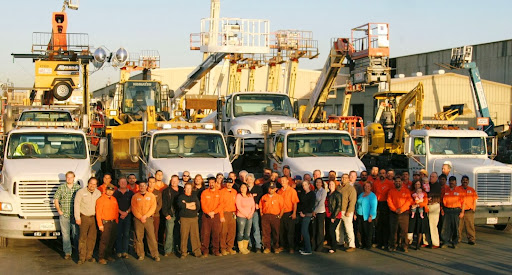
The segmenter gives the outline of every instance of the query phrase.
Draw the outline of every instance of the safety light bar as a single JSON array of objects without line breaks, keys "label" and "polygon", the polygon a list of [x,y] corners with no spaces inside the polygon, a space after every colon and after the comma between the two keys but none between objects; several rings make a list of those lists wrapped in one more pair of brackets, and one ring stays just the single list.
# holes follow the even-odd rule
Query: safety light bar
[{"label": "safety light bar", "polygon": [[[296,130],[297,129],[306,129],[311,130],[315,129],[318,130],[336,130],[340,129],[338,123],[285,123],[283,124],[272,124],[272,132],[276,132],[277,130],[286,129]],[[262,125],[262,129],[263,133],[268,131],[268,127],[267,123]]]},{"label": "safety light bar", "polygon": [[79,126],[77,122],[71,121],[58,121],[54,122],[40,121],[18,121],[16,124],[17,127],[57,127],[72,128],[76,128]]},{"label": "safety light bar", "polygon": [[158,129],[202,129],[211,130],[215,129],[215,125],[212,123],[194,123],[166,122],[157,122],[156,125]]}]

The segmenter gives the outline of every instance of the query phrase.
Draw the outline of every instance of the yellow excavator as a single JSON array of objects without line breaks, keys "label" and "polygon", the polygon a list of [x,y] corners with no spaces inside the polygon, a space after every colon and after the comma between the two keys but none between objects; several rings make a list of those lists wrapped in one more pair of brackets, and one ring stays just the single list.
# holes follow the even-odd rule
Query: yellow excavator
[{"label": "yellow excavator", "polygon": [[[120,81],[115,90],[110,96],[107,102],[105,111],[106,121],[105,131],[108,141],[109,152],[107,160],[103,163],[102,172],[111,172],[116,176],[129,173],[138,173],[139,168],[137,163],[133,163],[130,158],[129,151],[129,137],[140,136],[141,132],[156,129],[156,121],[169,121],[169,102],[170,94],[168,88],[159,81],[151,80],[150,71],[159,67],[159,55],[155,52],[143,52],[137,61],[129,61],[120,69]],[[136,71],[142,71],[142,80],[130,80],[130,73]]]},{"label": "yellow excavator", "polygon": [[[379,92],[374,95],[374,99],[377,99],[380,103],[375,122],[367,125],[366,135],[366,140],[368,147],[368,153],[363,160],[368,167],[375,165],[379,166],[379,163],[386,163],[395,167],[407,164],[402,162],[407,158],[403,155],[404,149],[404,139],[407,131],[411,129],[419,129],[423,127],[422,123],[423,117],[423,103],[424,97],[423,84],[420,82],[414,89],[409,92]],[[415,122],[410,125],[406,125],[406,113],[410,105],[415,100]]]}]

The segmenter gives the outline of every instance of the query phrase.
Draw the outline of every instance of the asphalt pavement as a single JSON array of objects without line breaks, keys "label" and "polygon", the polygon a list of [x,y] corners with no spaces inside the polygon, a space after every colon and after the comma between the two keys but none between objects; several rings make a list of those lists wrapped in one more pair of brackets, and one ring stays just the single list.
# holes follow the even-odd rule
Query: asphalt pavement
[{"label": "asphalt pavement", "polygon": [[127,274],[234,274],[238,273],[253,274],[371,274],[379,273],[392,274],[510,274],[512,269],[512,233],[498,231],[491,227],[477,227],[477,245],[471,246],[464,242],[455,249],[450,248],[436,249],[423,248],[418,251],[410,248],[409,253],[384,251],[379,249],[365,250],[358,249],[354,252],[348,253],[340,249],[335,254],[318,253],[308,256],[283,252],[279,254],[257,254],[253,253],[246,255],[239,254],[219,257],[211,256],[205,259],[201,259],[190,256],[182,260],[174,256],[161,257],[161,262],[154,262],[149,256],[143,261],[139,261],[132,255],[127,259],[119,259],[106,265],[95,263],[76,264],[75,254],[72,260],[62,259],[62,248],[60,240],[9,240],[8,247],[0,250],[0,263],[2,274]]}]

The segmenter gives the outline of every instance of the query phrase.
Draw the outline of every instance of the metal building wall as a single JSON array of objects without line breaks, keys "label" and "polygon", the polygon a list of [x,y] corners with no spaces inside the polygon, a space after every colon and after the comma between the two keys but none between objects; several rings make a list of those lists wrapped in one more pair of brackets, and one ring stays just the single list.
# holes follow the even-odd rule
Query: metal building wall
[{"label": "metal building wall", "polygon": [[[479,68],[482,78],[488,80],[510,85],[512,85],[512,39],[510,40],[498,41],[489,43],[473,45],[473,59]],[[425,75],[432,75],[434,70],[444,69],[437,64],[450,64],[451,49],[442,50],[406,56],[391,58],[390,63],[394,69],[392,71],[393,75],[398,74],[403,74],[407,77],[416,72],[421,72]],[[446,71],[464,75],[468,75],[467,70],[448,70]]]},{"label": "metal building wall", "polygon": [[[424,94],[423,113],[424,119],[433,119],[434,114],[443,110],[443,106],[454,104],[465,104],[465,108],[470,109],[470,113],[459,117],[458,120],[467,120],[470,126],[476,125],[475,109],[471,93],[469,77],[451,73],[439,75],[433,75],[418,77],[408,77],[401,79],[392,79],[391,90],[396,91],[410,91],[421,81],[424,87]],[[512,120],[512,86],[485,80],[483,80],[483,85],[492,118],[496,125],[502,125]],[[375,104],[373,98],[373,94],[378,91],[376,87],[371,87],[366,89],[365,93],[354,94],[352,98],[351,104],[365,104],[365,123],[373,121],[374,117]],[[411,106],[407,113],[406,123],[409,124],[414,120],[413,112],[415,107]]]}]

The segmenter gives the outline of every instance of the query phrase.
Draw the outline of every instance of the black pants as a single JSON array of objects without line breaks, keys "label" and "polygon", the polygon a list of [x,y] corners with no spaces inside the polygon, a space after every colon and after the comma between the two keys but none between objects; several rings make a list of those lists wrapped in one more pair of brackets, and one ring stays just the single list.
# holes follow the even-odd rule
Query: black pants
[{"label": "black pants", "polygon": [[443,225],[441,233],[441,238],[444,244],[452,243],[454,245],[458,244],[459,234],[459,229],[458,231],[460,219],[459,217],[461,210],[460,208],[444,208],[444,218]]},{"label": "black pants", "polygon": [[389,215],[389,209],[388,205],[386,201],[380,201],[378,202],[377,211],[377,217],[375,222],[376,224],[376,242],[379,247],[382,246],[386,246],[388,245],[389,235],[389,220],[390,222]]},{"label": "black pants", "polygon": [[115,221],[103,222],[104,229],[101,233],[99,248],[99,259],[105,259],[109,257],[112,257],[113,253],[113,249],[117,236],[117,223]]},{"label": "black pants", "polygon": [[372,222],[364,221],[363,215],[362,217],[358,215],[357,222],[361,239],[360,239],[362,247],[363,248],[368,248],[368,249],[372,247],[372,243],[374,231],[374,225],[375,223],[372,219]]},{"label": "black pants", "polygon": [[295,220],[291,218],[292,212],[287,212],[283,214],[283,216],[280,221],[280,239],[281,247],[288,249],[295,249]]},{"label": "black pants", "polygon": [[329,244],[332,250],[336,251],[337,244],[336,233],[336,229],[339,224],[341,220],[342,219],[335,219],[333,223],[330,218],[327,218],[329,226],[328,225],[329,237]]},{"label": "black pants", "polygon": [[407,237],[410,211],[405,211],[404,213],[398,214],[394,212],[390,212],[389,217],[390,234],[389,237],[389,248],[396,248],[397,244],[396,236],[398,232],[400,237],[400,241],[404,249],[408,247],[408,239]]},{"label": "black pants", "polygon": [[320,252],[323,248],[323,244],[325,237],[325,213],[317,213],[313,225],[313,234],[312,240],[313,246],[312,248],[316,251]]}]

